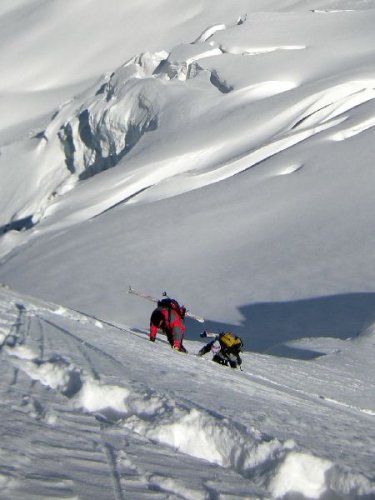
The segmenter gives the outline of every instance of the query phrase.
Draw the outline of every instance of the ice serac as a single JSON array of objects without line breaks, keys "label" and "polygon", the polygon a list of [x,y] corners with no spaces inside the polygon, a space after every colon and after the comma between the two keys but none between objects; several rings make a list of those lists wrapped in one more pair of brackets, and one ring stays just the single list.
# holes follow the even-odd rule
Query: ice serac
[{"label": "ice serac", "polygon": [[85,179],[101,171],[115,166],[137,143],[145,133],[154,130],[158,127],[160,110],[164,99],[160,81],[150,76],[167,54],[161,52],[154,54],[146,53],[132,59],[113,73],[108,80],[99,83],[99,87],[94,96],[84,103],[75,111],[74,115],[63,124],[58,134],[64,148],[66,163],[69,171],[80,179]]},{"label": "ice serac", "polygon": [[[145,134],[158,128],[162,111],[167,104],[168,94],[165,87],[172,79],[176,83],[196,77],[203,69],[197,61],[213,56],[221,54],[221,50],[216,46],[203,41],[192,44],[180,44],[169,53],[165,51],[153,53],[147,52],[136,56],[98,83],[97,87],[93,94],[81,102],[61,126],[57,134],[63,147],[67,167],[77,180],[85,179],[114,166],[140,141]],[[210,82],[220,88],[217,75],[213,74]]]}]

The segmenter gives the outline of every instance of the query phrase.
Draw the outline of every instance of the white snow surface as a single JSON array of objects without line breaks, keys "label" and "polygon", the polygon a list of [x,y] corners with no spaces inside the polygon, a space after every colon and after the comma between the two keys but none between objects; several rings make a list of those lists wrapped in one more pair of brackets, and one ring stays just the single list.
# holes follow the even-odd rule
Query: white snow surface
[{"label": "white snow surface", "polygon": [[[2,0],[0,7],[0,284],[1,433],[0,456],[0,499],[240,499],[375,499],[375,367],[375,261],[374,172],[375,140],[375,0],[235,0],[226,3],[209,0],[118,1],[114,0]],[[185,342],[189,355],[173,352],[162,335],[150,344],[147,329],[152,303],[127,293],[128,285],[157,297],[165,290],[207,321],[204,326],[188,318]],[[243,370],[232,370],[195,356],[202,345],[200,331],[230,329],[244,339]]]}]

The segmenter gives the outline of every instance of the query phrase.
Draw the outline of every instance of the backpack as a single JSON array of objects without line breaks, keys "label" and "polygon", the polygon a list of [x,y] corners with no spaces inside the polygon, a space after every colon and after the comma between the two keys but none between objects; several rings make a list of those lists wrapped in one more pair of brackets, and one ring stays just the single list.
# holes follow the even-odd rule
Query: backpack
[{"label": "backpack", "polygon": [[238,353],[241,352],[243,345],[242,339],[241,338],[236,336],[230,332],[221,332],[219,335],[219,340],[222,345],[229,351],[234,353]]},{"label": "backpack", "polygon": [[184,307],[180,307],[179,303],[174,299],[168,298],[170,297],[165,297],[158,301],[157,305],[160,307],[168,309],[169,313],[169,317],[170,315],[170,311],[173,310],[177,312],[180,317],[184,318],[186,309]]}]

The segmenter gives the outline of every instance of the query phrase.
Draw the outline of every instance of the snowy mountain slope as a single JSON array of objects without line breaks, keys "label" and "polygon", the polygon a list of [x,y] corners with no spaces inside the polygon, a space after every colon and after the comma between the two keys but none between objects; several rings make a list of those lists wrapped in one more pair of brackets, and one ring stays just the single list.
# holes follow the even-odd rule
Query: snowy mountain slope
[{"label": "snowy mountain slope", "polygon": [[[1,397],[0,496],[7,498],[275,498],[374,499],[373,423],[374,419],[374,192],[374,0],[259,1],[167,0],[160,2],[80,0],[47,2],[39,0],[2,1],[0,8],[0,66],[3,70],[0,85],[0,281],[21,292],[0,291]],[[232,329],[245,340],[244,372],[227,371],[205,359],[174,354],[161,338],[156,346],[146,341],[147,324],[152,305],[126,293],[129,283],[154,295],[166,290],[206,319],[207,330]],[[198,352],[201,325],[187,321],[186,345],[192,353]]]},{"label": "snowy mountain slope", "polygon": [[[121,164],[120,168],[99,183],[106,196],[98,208],[96,199],[86,200],[83,218],[87,218],[88,205],[92,215],[129,198],[147,189],[146,199],[158,199],[221,180],[240,172],[327,129],[339,127],[339,132],[328,136],[335,141],[358,134],[374,126],[370,107],[370,118],[362,118],[354,129],[342,133],[340,124],[347,121],[349,111],[364,103],[372,101],[374,96],[373,55],[369,49],[374,43],[371,33],[373,11],[365,12],[341,12],[330,15],[319,13],[296,13],[253,14],[250,20],[242,16],[235,24],[209,27],[195,40],[162,51],[141,53],[98,82],[81,96],[62,106],[45,131],[39,131],[33,149],[36,154],[36,168],[45,180],[32,195],[32,204],[24,206],[9,204],[8,221],[30,217],[32,222],[38,222],[56,195],[65,193],[79,179],[85,179],[101,171]],[[363,25],[364,30],[353,39],[357,24]],[[315,34],[319,30],[321,37],[318,44]],[[48,164],[49,182],[44,177]],[[116,186],[113,194],[108,184]],[[17,200],[24,204],[24,195]],[[336,56],[332,65],[332,50]],[[336,34],[332,44],[332,33]]]},{"label": "snowy mountain slope", "polygon": [[[279,366],[265,356],[244,354],[244,372],[229,371],[201,358],[176,354],[160,339],[156,345],[148,343],[144,332],[114,328],[76,312],[3,290],[1,296],[2,364],[5,370],[2,379],[2,418],[3,432],[1,463],[2,493],[16,498],[51,498],[70,497],[89,498],[176,498],[213,498],[216,494],[228,498],[277,498],[294,491],[307,497],[370,498],[375,492],[375,484],[366,479],[373,471],[372,444],[375,438],[371,424],[375,411],[375,401],[364,392],[358,401],[351,401],[361,380],[349,379],[343,402],[339,387],[332,386],[330,376],[332,368],[342,370],[334,354],[330,363],[311,363],[303,369],[304,383],[301,387],[300,363],[279,359]],[[363,359],[367,348],[360,342],[356,347],[342,350],[353,365],[352,353],[359,349]],[[196,352],[200,345],[195,342],[186,342],[191,352]],[[367,390],[373,388],[373,379],[366,381]],[[10,465],[7,458],[10,451],[14,457]],[[366,441],[358,440],[357,435],[366,435]],[[276,369],[276,380],[269,368]],[[284,374],[283,381],[278,378],[279,372]],[[366,347],[371,345],[372,333]]]},{"label": "snowy mountain slope", "polygon": [[[31,247],[15,253],[1,269],[2,280],[29,290],[37,286],[38,293],[94,313],[90,306],[94,301],[106,317],[122,319],[123,303],[119,290],[130,282],[157,289],[158,283],[184,298],[195,310],[202,308],[211,320],[241,327],[244,335],[252,324],[246,311],[253,302],[290,302],[315,298],[331,304],[342,295],[373,292],[373,196],[372,191],[373,121],[373,12],[368,2],[347,10],[321,12],[316,4],[301,13],[301,6],[286,5],[282,12],[255,12],[247,16],[223,15],[225,23],[199,25],[190,40],[161,47],[166,52],[141,52],[65,105],[33,140],[4,147],[1,158],[5,177],[2,214],[5,228],[29,228],[25,232],[7,231],[2,240],[3,255],[22,243],[33,242]],[[334,334],[326,324],[324,335],[356,336],[371,315],[373,301],[369,295],[367,311],[356,318],[354,328],[348,329],[344,321],[337,323]],[[171,214],[175,241],[189,241],[185,248],[166,248],[159,226],[166,212]],[[69,266],[74,276],[80,276],[88,286],[83,288],[58,272],[61,252],[69,250]],[[144,318],[145,309],[124,298],[130,324],[136,324]],[[82,225],[67,238],[65,232],[76,223],[95,218],[86,229]],[[284,325],[279,342],[289,337],[290,324]],[[181,265],[190,272],[178,287]],[[111,263],[98,270],[97,261],[103,262],[102,250]],[[112,283],[105,291],[96,285],[104,280]],[[50,243],[51,232],[65,231]],[[48,279],[38,280],[41,266]],[[22,166],[27,161],[32,183]],[[154,242],[153,255],[149,257],[149,242]],[[139,269],[144,267],[146,280],[139,276]],[[195,288],[204,286],[204,298]],[[165,265],[172,267],[166,280]],[[152,210],[140,204],[152,202]],[[217,296],[224,283],[226,292]],[[80,233],[81,245],[74,244]],[[106,171],[90,177],[104,167]]]}]

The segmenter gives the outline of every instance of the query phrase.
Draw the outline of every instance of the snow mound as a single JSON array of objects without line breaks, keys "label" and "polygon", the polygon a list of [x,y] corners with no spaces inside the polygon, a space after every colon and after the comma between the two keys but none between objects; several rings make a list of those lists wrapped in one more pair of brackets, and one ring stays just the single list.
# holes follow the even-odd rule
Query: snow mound
[{"label": "snow mound", "polygon": [[270,482],[270,489],[274,498],[287,498],[291,494],[295,495],[297,494],[302,495],[302,498],[315,499],[326,498],[331,496],[334,498],[355,498],[368,497],[374,491],[371,486],[368,480],[362,476],[341,471],[328,460],[316,457],[310,454],[296,451],[291,451],[277,468]]}]

